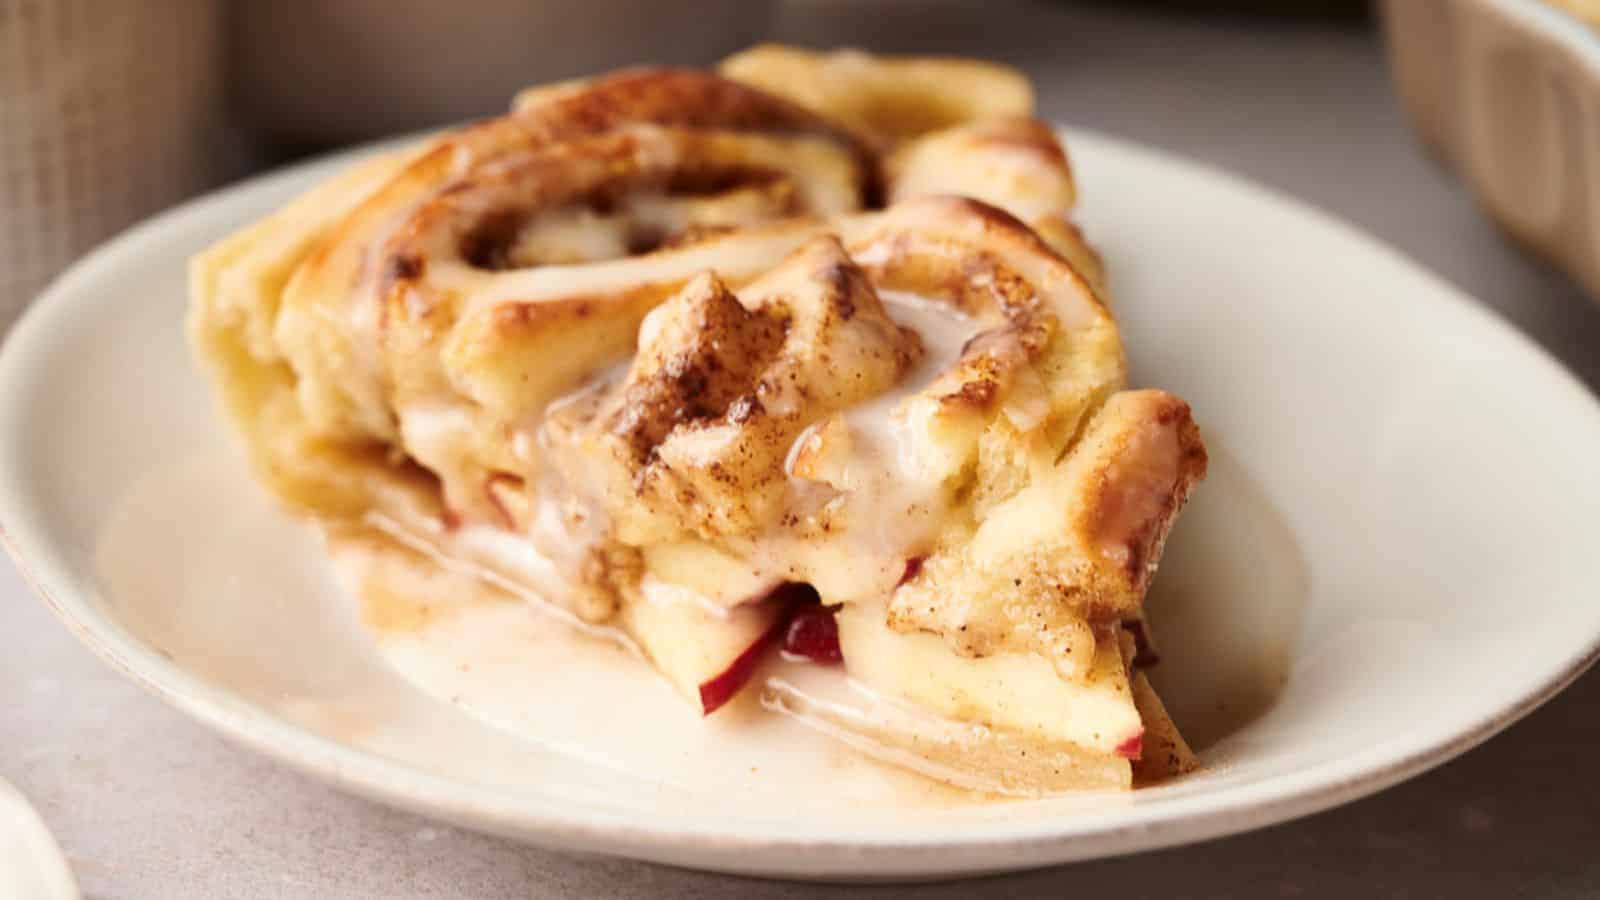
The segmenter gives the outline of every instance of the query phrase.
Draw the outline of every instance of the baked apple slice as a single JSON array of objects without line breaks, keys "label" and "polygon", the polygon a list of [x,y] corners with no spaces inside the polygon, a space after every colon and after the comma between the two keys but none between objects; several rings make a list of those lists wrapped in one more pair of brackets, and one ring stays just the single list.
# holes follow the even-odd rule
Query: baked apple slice
[{"label": "baked apple slice", "polygon": [[1133,757],[1144,730],[1124,662],[1115,640],[1100,640],[1087,674],[1069,681],[1047,657],[1033,653],[1003,652],[977,658],[958,655],[941,636],[922,632],[900,633],[887,626],[882,609],[857,604],[843,608],[837,616],[841,649],[850,675],[873,690],[905,700],[943,716],[978,723],[1046,743],[1067,743],[1095,752]]},{"label": "baked apple slice", "polygon": [[646,580],[638,599],[623,608],[624,624],[657,669],[705,716],[727,703],[746,684],[786,623],[787,605],[779,596],[722,610],[680,586]]},{"label": "baked apple slice", "polygon": [[803,673],[767,679],[760,697],[765,708],[791,717],[805,725],[847,745],[869,757],[955,787],[995,796],[1034,797],[1086,790],[1125,790],[1133,786],[1136,763],[1116,754],[1097,753],[1070,743],[1050,743],[972,722],[950,718],[857,687],[823,672],[812,678]]}]

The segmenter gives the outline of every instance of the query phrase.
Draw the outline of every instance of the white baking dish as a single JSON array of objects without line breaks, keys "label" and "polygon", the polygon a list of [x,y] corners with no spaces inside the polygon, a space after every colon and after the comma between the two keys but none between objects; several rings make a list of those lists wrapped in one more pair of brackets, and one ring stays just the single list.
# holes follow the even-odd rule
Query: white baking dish
[{"label": "white baking dish", "polygon": [[1541,0],[1384,0],[1380,3],[1395,82],[1403,103],[1425,140],[1466,180],[1495,219],[1517,239],[1570,272],[1600,301],[1600,33],[1572,14]]}]

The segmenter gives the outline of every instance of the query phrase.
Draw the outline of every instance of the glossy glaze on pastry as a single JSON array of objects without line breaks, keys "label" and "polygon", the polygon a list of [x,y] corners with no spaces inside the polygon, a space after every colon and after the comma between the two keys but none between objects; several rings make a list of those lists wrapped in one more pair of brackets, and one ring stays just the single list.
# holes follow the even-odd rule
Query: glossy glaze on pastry
[{"label": "glossy glaze on pastry", "polygon": [[1186,404],[1161,390],[1131,390],[1100,261],[1068,218],[1077,188],[1054,131],[1033,119],[1026,82],[1005,68],[967,61],[899,61],[761,47],[728,61],[722,73],[642,69],[525,91],[513,112],[372,160],[207,251],[194,262],[191,335],[266,483],[289,503],[341,528],[353,521],[525,589],[583,621],[620,631],[706,714],[734,698],[798,610],[836,636],[845,671],[872,701],[854,709],[778,682],[765,685],[766,707],[805,719],[880,757],[981,791],[1025,753],[1075,763],[1029,770],[1002,793],[1121,786],[1182,771],[1194,762],[1136,665],[1143,599],[1173,520],[1205,468],[1205,450]]}]

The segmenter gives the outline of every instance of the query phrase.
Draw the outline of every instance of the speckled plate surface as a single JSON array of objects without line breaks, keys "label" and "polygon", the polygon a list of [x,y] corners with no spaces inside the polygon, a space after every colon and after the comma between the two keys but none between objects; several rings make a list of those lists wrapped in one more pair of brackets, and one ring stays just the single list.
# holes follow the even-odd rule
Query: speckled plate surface
[{"label": "speckled plate surface", "polygon": [[183,346],[184,258],[218,236],[278,204],[343,163],[333,159],[265,177],[190,204],[132,231],[76,266],[37,303],[0,351],[0,524],[21,567],[63,623],[119,671],[233,740],[346,790],[469,826],[551,846],[735,872],[816,878],[921,878],[1022,868],[1191,842],[1282,821],[1374,792],[1471,748],[1558,691],[1592,662],[1600,645],[1600,577],[1592,563],[1593,516],[1600,502],[1600,407],[1544,353],[1453,289],[1362,235],[1310,209],[1225,175],[1101,136],[1069,136],[1086,195],[1084,223],[1109,260],[1136,381],[1166,386],[1190,400],[1214,450],[1214,471],[1176,531],[1151,606],[1165,651],[1157,679],[1179,722],[1202,747],[1205,771],[1152,791],[1015,803],[973,803],[873,767],[810,734],[747,709],[704,722],[682,709],[646,671],[611,657],[541,653],[551,626],[523,608],[495,607],[441,630],[375,634],[361,627],[309,530],[275,510],[248,477]]}]

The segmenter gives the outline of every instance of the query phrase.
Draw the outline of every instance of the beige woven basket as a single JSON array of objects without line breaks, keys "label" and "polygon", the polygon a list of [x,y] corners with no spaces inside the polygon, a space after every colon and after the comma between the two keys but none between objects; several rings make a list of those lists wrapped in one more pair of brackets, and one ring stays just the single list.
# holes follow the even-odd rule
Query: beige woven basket
[{"label": "beige woven basket", "polygon": [[94,0],[0,0],[0,329],[9,324],[24,305],[55,274],[90,247],[133,222],[205,186],[213,175],[220,99],[220,6],[217,0],[141,0],[135,3]]}]

